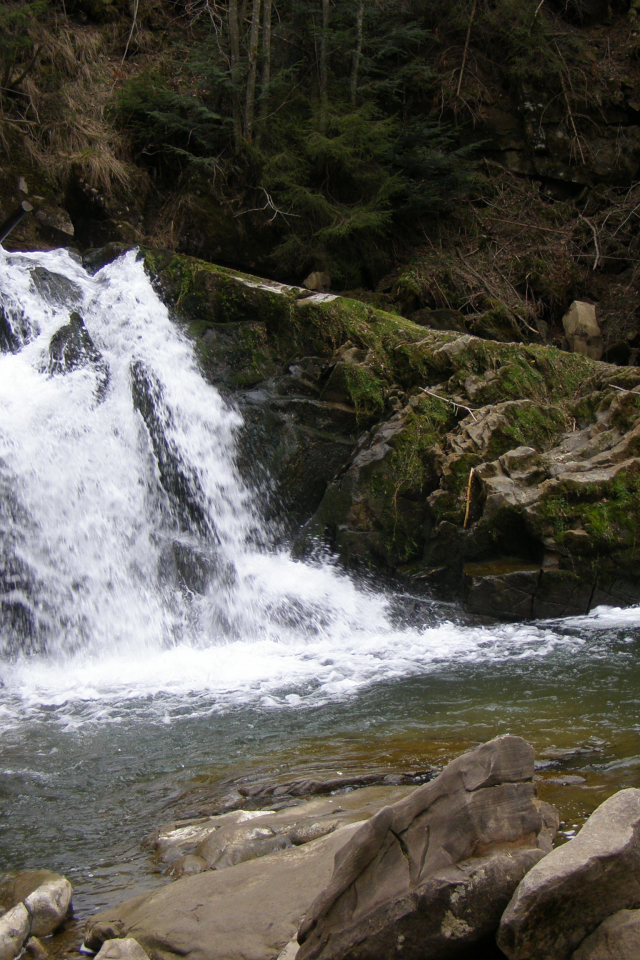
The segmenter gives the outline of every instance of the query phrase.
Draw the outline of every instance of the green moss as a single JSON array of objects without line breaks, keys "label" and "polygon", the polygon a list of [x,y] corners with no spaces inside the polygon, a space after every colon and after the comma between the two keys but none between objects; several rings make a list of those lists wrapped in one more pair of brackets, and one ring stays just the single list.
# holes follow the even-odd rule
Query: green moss
[{"label": "green moss", "polygon": [[[567,552],[573,567],[593,566],[594,561],[589,555],[595,555],[601,573],[606,570],[606,558],[615,552],[618,562],[636,563],[640,546],[640,471],[636,463],[625,469],[621,469],[613,479],[597,483],[573,485],[570,479],[536,505],[534,522],[541,537],[551,535]],[[583,544],[574,531],[583,529],[587,535]]]},{"label": "green moss", "polygon": [[493,340],[501,342],[521,342],[523,338],[516,317],[502,302],[488,298],[483,304],[484,312],[474,319],[472,327],[474,334]]},{"label": "green moss", "polygon": [[385,405],[385,392],[386,384],[367,367],[361,364],[344,364],[344,372],[347,388],[359,418],[368,418],[377,414],[381,414]]},{"label": "green moss", "polygon": [[616,397],[615,407],[612,411],[612,425],[622,432],[626,432],[634,426],[640,416],[640,395],[633,393],[624,393]]},{"label": "green moss", "polygon": [[465,499],[455,492],[450,490],[442,492],[439,496],[435,497],[432,506],[433,515],[436,522],[447,521],[458,526],[463,525],[466,506]]},{"label": "green moss", "polygon": [[418,399],[407,418],[403,430],[390,440],[392,451],[391,456],[385,459],[383,469],[374,473],[371,480],[371,490],[380,507],[380,518],[384,531],[386,551],[398,562],[405,562],[415,557],[422,540],[422,530],[406,522],[407,500],[420,504],[421,518],[424,513],[424,501],[428,492],[436,487],[438,481],[435,465],[435,447],[453,427],[455,420],[451,405],[427,396]]},{"label": "green moss", "polygon": [[559,407],[545,406],[530,403],[523,405],[512,405],[502,410],[502,414],[509,420],[509,426],[494,432],[486,453],[486,460],[495,460],[504,453],[519,446],[530,446],[540,451],[550,448],[558,436],[566,428],[566,416]]},{"label": "green moss", "polygon": [[448,464],[448,471],[445,476],[446,487],[458,494],[466,494],[469,479],[470,471],[482,462],[482,457],[476,454],[470,453],[466,453],[450,460]]}]

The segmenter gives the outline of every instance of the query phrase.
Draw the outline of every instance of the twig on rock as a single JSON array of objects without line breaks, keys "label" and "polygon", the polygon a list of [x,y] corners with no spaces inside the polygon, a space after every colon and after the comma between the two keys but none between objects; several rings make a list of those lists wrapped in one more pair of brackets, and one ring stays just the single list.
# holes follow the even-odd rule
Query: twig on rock
[{"label": "twig on rock", "polygon": [[421,388],[422,392],[434,398],[450,404],[457,409],[459,408],[467,411],[473,418],[473,420],[477,422],[474,409],[458,402],[450,398],[439,395],[425,388]]}]

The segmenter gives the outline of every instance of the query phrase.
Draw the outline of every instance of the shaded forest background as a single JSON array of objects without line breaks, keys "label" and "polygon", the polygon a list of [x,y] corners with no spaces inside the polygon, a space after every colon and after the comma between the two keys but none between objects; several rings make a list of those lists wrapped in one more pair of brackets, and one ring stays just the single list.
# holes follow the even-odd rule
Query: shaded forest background
[{"label": "shaded forest background", "polygon": [[640,346],[638,218],[640,214],[640,43],[636,0],[197,0],[29,0],[0,6],[0,182],[3,213],[27,195],[37,206],[36,217],[11,238],[15,247],[73,245],[82,250],[111,242],[165,247],[298,284],[313,270],[329,275],[332,287],[430,324],[464,329],[500,340],[562,341],[561,316],[575,297],[598,303],[609,360],[635,364]]}]

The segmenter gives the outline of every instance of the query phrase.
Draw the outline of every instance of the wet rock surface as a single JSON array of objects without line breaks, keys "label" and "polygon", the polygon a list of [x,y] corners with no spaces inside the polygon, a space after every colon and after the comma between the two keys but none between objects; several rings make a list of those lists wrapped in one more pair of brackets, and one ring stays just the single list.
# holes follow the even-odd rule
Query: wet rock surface
[{"label": "wet rock surface", "polygon": [[152,850],[164,869],[174,877],[210,870],[220,870],[248,860],[257,859],[294,846],[301,846],[331,833],[339,826],[352,821],[364,819],[384,804],[407,793],[408,786],[389,785],[365,786],[361,781],[356,789],[342,781],[338,787],[333,780],[334,789],[321,797],[311,792],[290,793],[276,786],[248,792],[249,796],[240,798],[235,805],[253,800],[254,810],[238,808],[210,817],[201,817],[169,822],[147,838],[145,845]]},{"label": "wet rock surface", "polygon": [[[197,477],[186,474],[169,436],[171,415],[164,401],[161,385],[142,361],[135,361],[131,367],[131,386],[133,405],[140,414],[148,432],[163,488],[170,500],[185,532],[193,530],[203,534],[210,532],[206,514],[202,507]],[[175,563],[180,564],[180,550]]]},{"label": "wet rock surface", "polygon": [[[240,956],[274,960],[284,949],[292,959],[297,953],[296,930],[305,914],[306,942],[298,956],[306,956],[329,918],[335,920],[336,912],[331,905],[346,874],[366,872],[367,881],[354,877],[365,911],[371,897],[378,904],[395,946],[398,936],[408,956],[418,948],[410,920],[418,911],[431,929],[422,939],[423,956],[459,956],[471,944],[486,947],[502,911],[523,874],[549,850],[558,823],[554,809],[536,799],[533,782],[533,751],[523,740],[505,736],[452,762],[438,778],[418,788],[407,784],[364,786],[368,778],[343,778],[339,781],[302,780],[244,788],[255,802],[271,802],[271,809],[235,810],[216,816],[169,822],[145,841],[169,875],[180,878],[154,893],[136,897],[99,914],[86,924],[86,946],[96,951],[105,939],[114,944],[132,936],[151,957],[223,958]],[[378,957],[389,954],[383,928],[367,928],[377,947],[361,954]],[[419,896],[402,896],[414,858],[411,870]],[[273,809],[279,800],[295,804]],[[397,818],[408,820],[404,831]]]},{"label": "wet rock surface", "polygon": [[100,399],[104,396],[109,382],[109,371],[108,366],[87,330],[83,319],[77,312],[73,312],[68,323],[55,332],[51,338],[49,349],[49,370],[52,375],[60,375],[85,367],[92,368],[96,376],[96,396]]},{"label": "wet rock surface", "polygon": [[[99,916],[99,921],[120,921],[127,935],[135,938],[150,955],[167,959],[181,956],[205,959],[229,957],[275,958],[294,936],[301,918],[314,898],[331,876],[334,856],[358,827],[353,824],[344,824],[327,836],[298,847],[292,846],[279,852],[220,870],[209,871],[177,880],[153,894],[135,898]],[[90,922],[89,933],[94,929]]]}]

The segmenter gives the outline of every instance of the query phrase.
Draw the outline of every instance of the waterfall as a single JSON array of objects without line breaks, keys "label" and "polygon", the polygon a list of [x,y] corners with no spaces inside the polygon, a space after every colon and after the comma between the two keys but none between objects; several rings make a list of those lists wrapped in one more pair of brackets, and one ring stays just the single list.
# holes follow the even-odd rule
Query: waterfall
[{"label": "waterfall", "polygon": [[307,696],[342,696],[374,680],[414,673],[447,659],[507,655],[512,649],[541,651],[567,640],[539,627],[468,628],[444,619],[400,630],[391,615],[388,596],[355,583],[334,564],[293,561],[285,551],[269,547],[269,534],[235,465],[235,442],[242,418],[200,374],[192,345],[170,318],[133,251],[91,276],[66,250],[45,253],[0,254],[0,678],[6,693],[5,713],[36,704],[103,703],[158,693],[207,692],[209,706],[234,697],[261,697],[266,702],[297,704]]}]

